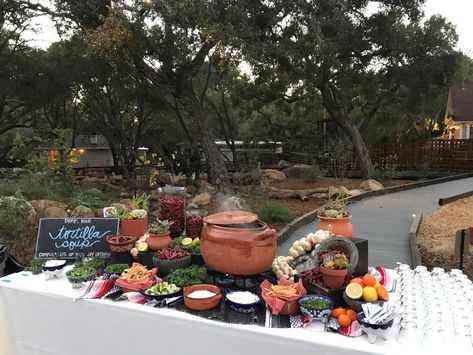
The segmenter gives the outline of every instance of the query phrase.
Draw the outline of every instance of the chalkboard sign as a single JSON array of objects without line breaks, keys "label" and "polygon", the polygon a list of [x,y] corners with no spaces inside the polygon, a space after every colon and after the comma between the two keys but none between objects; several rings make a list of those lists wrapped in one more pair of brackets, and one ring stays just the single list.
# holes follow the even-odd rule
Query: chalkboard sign
[{"label": "chalkboard sign", "polygon": [[36,245],[36,250],[35,257],[42,259],[67,259],[90,258],[94,257],[105,258],[110,257],[110,249],[106,241],[107,235],[114,235],[118,234],[119,222],[119,218],[44,218],[40,219]]}]

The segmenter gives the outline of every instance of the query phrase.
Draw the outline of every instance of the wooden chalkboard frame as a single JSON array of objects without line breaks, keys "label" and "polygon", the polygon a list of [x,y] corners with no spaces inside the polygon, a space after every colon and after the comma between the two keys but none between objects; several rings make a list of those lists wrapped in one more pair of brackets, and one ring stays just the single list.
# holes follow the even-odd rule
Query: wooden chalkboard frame
[{"label": "wooden chalkboard frame", "polygon": [[[35,251],[35,258],[40,259],[72,259],[95,258],[110,258],[110,249],[106,240],[107,235],[114,235],[118,234],[119,228],[119,218],[91,218],[71,217],[69,218],[44,218],[40,219],[37,235]],[[76,227],[74,230],[70,227]]]}]

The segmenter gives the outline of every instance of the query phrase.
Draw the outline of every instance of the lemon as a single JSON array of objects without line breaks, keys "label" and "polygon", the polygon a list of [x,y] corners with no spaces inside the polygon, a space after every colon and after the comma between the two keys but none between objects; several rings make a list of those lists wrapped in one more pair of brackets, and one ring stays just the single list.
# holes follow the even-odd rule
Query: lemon
[{"label": "lemon", "polygon": [[187,237],[185,238],[181,241],[181,243],[184,247],[185,246],[192,244],[193,240],[191,239],[193,238]]},{"label": "lemon", "polygon": [[363,300],[367,302],[376,302],[378,299],[378,295],[377,291],[374,287],[370,286],[366,286],[368,287],[363,288]]},{"label": "lemon", "polygon": [[352,299],[360,299],[363,295],[363,288],[357,283],[352,283],[347,286],[345,291],[348,297]]},{"label": "lemon", "polygon": [[192,243],[195,244],[200,242],[200,240],[197,236],[196,239],[195,237]]}]

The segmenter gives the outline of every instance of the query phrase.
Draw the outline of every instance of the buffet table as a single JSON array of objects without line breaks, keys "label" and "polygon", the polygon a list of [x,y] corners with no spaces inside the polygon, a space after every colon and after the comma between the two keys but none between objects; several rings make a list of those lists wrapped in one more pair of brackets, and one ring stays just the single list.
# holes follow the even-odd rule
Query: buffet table
[{"label": "buffet table", "polygon": [[[162,308],[158,309],[125,301],[115,302],[107,300],[84,300],[74,301],[84,290],[74,290],[65,278],[45,281],[44,275],[33,276],[29,273],[23,272],[0,278],[0,355],[59,355],[108,354],[121,355],[155,353],[206,355],[213,354],[238,355],[267,354],[276,355],[299,354],[390,354],[413,353],[420,349],[407,348],[398,343],[394,334],[387,342],[379,339],[373,344],[369,343],[366,335],[356,338],[350,338],[339,334],[319,332],[300,328],[296,329],[279,329],[250,325],[234,325],[209,320],[172,309]],[[452,351],[452,344],[447,347]]]}]

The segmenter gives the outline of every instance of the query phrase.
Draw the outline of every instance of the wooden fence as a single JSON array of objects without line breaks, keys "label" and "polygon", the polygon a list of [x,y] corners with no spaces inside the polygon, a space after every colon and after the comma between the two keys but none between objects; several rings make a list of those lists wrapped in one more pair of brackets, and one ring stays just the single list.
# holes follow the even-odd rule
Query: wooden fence
[{"label": "wooden fence", "polygon": [[[392,168],[398,170],[416,170],[424,168],[428,169],[462,171],[467,170],[473,171],[473,140],[430,140],[430,141],[411,143],[395,143],[372,145],[368,147],[372,161],[377,167],[384,168]],[[260,162],[261,166],[265,168],[276,168],[279,160],[286,160],[295,164],[318,164],[320,167],[333,169],[342,168],[346,171],[352,171],[357,170],[357,160],[355,154],[351,155],[348,160],[340,161],[326,152],[321,152],[317,155],[309,153],[292,152],[281,154],[270,152],[262,152],[254,151],[254,157],[250,159],[248,156],[239,154],[240,163],[244,166],[249,164],[253,160]]]}]

